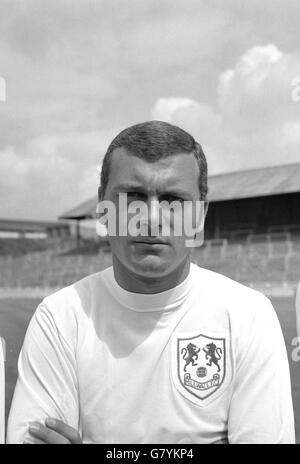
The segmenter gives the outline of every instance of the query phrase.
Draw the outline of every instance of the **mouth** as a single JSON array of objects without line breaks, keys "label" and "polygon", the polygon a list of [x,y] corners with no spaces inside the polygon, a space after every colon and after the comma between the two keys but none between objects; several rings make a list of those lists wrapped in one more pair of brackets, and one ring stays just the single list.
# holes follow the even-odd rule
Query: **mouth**
[{"label": "mouth", "polygon": [[137,240],[133,240],[133,241],[135,244],[152,245],[167,245],[167,242],[157,238],[153,238],[149,237],[149,238],[144,237],[142,238]]}]

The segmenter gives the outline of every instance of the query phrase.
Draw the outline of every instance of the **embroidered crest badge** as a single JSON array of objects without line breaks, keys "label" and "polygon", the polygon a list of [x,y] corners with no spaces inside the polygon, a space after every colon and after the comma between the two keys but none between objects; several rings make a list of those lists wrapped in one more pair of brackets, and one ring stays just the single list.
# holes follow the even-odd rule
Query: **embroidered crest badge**
[{"label": "embroidered crest badge", "polygon": [[202,400],[206,399],[219,389],[224,380],[226,372],[226,351],[225,338],[218,338],[209,336],[202,334],[188,338],[177,338],[177,380],[185,390],[199,399]]}]

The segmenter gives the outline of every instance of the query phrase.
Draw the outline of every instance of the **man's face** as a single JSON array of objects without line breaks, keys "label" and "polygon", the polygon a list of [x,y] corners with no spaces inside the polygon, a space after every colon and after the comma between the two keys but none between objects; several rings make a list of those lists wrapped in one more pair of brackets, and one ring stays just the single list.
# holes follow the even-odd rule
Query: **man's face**
[{"label": "man's face", "polygon": [[184,201],[194,201],[199,200],[199,189],[198,185],[199,169],[196,159],[192,154],[181,154],[170,156],[152,163],[147,162],[130,154],[123,148],[118,148],[112,154],[109,178],[104,200],[109,200],[115,204],[117,216],[117,231],[119,226],[118,218],[125,219],[129,223],[132,216],[123,206],[120,211],[119,202],[120,194],[127,194],[127,208],[133,201],[140,201],[148,208],[149,214],[141,219],[148,232],[148,237],[142,236],[119,236],[118,231],[116,236],[109,236],[112,253],[116,262],[120,262],[123,268],[136,275],[147,278],[156,277],[164,277],[180,267],[189,257],[190,249],[186,247],[186,235],[175,236],[173,226],[178,213],[182,218],[182,213],[173,212],[169,236],[162,236],[162,215],[154,205],[163,204],[160,202],[168,202],[179,201],[182,205]]}]

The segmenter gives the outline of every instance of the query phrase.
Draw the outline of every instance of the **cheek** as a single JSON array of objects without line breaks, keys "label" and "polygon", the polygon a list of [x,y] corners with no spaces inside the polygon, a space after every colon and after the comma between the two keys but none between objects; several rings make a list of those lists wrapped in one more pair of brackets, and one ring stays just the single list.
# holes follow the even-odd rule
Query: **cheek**
[{"label": "cheek", "polygon": [[182,236],[174,237],[172,239],[172,244],[175,250],[176,254],[180,254],[181,255],[187,253],[188,251],[187,247],[185,246],[186,238],[183,234]]},{"label": "cheek", "polygon": [[117,256],[126,254],[126,247],[127,249],[126,241],[126,237],[120,237],[114,236],[116,237],[109,237],[109,241],[111,249],[112,254],[116,255]]}]

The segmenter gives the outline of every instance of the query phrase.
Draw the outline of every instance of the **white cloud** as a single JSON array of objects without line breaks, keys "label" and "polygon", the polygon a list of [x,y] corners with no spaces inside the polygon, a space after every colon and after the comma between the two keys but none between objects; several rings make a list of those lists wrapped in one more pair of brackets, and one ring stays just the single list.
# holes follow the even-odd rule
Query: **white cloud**
[{"label": "white cloud", "polygon": [[21,152],[13,147],[8,147],[0,151],[0,197],[5,199],[1,206],[1,216],[7,217],[53,219],[78,203],[96,194],[99,181],[99,173],[96,168],[103,156],[110,141],[119,130],[113,130],[104,132],[68,133],[58,136],[42,136],[32,140],[25,145]]},{"label": "white cloud", "polygon": [[283,53],[273,43],[265,46],[256,46],[251,48],[238,59],[235,66],[221,73],[219,77],[217,92],[218,98],[215,107],[186,97],[161,97],[155,103],[151,115],[178,125],[189,131],[204,147],[207,153],[211,173],[229,171],[271,164],[280,164],[299,161],[299,150],[296,143],[299,139],[300,107],[291,99],[292,83],[293,77],[300,75],[300,55]]},{"label": "white cloud", "polygon": [[215,131],[221,123],[221,119],[220,115],[216,114],[212,108],[208,104],[201,103],[189,98],[169,97],[171,98],[161,98],[156,101],[151,114],[153,119],[161,120],[172,123],[179,126],[188,131],[193,135],[198,136],[201,134],[205,135],[207,142],[211,140],[215,135]]},{"label": "white cloud", "polygon": [[150,117],[149,108],[157,99],[152,118],[169,120],[190,131],[202,144],[208,153],[211,172],[235,169],[253,164],[281,162],[283,152],[288,162],[297,156],[297,131],[300,105],[291,101],[291,79],[300,75],[299,58],[293,50],[299,50],[300,30],[297,19],[298,0],[273,0],[244,2],[242,6],[235,0],[224,2],[153,0],[146,1],[130,0],[101,0],[94,2],[63,0],[44,2],[37,0],[1,0],[0,29],[2,39],[0,46],[0,75],[6,78],[7,102],[0,105],[0,166],[1,216],[51,218],[72,207],[94,193],[94,174],[102,153],[118,130]]},{"label": "white cloud", "polygon": [[257,46],[250,49],[239,59],[234,68],[228,70],[220,75],[218,88],[219,106],[227,125],[234,127],[237,132],[247,133],[260,130],[262,126],[269,126],[279,124],[285,119],[297,116],[298,109],[291,98],[292,80],[300,71],[300,55],[294,54],[285,54],[272,44],[264,47]]},{"label": "white cloud", "polygon": [[195,101],[189,98],[170,97],[168,98],[159,98],[156,102],[152,111],[152,115],[153,119],[161,120],[169,122],[174,118],[174,114],[179,110],[188,108],[190,112],[200,105]]}]

